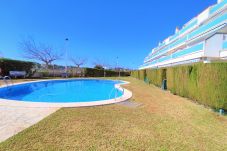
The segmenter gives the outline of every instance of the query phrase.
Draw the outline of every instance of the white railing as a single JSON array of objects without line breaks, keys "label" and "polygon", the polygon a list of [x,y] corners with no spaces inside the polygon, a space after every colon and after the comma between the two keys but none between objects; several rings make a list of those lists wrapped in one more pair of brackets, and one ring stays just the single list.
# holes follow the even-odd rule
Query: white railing
[{"label": "white railing", "polygon": [[8,88],[9,84],[13,85],[13,83],[10,77],[9,76],[5,76],[4,78],[3,76],[3,81]]},{"label": "white railing", "polygon": [[[115,92],[114,100],[115,99],[116,100],[118,92],[119,91],[121,91],[118,89],[122,89],[123,96],[124,94],[124,90],[125,92],[124,88],[120,87],[122,86],[116,85],[115,86],[111,91],[109,95],[109,99],[111,99],[111,96],[113,92]],[[115,90],[116,91],[114,91],[114,90]]]}]

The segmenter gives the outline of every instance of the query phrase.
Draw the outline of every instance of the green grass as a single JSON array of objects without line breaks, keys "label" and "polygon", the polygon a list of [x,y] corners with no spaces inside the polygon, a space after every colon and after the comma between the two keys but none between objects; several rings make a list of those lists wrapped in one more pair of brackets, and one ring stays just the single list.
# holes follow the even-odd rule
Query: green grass
[{"label": "green grass", "polygon": [[184,98],[162,91],[158,88],[133,78],[122,78],[132,83],[125,87],[133,92],[133,96],[132,100],[143,104],[143,106],[136,108],[130,108],[118,105],[113,105],[82,108],[64,108],[59,110],[55,113],[46,118],[37,124],[23,131],[17,135],[0,144],[0,150],[4,151],[11,150],[71,150],[158,150],[162,151],[171,150],[220,150],[227,150],[227,118],[220,116],[208,109],[194,103]]}]

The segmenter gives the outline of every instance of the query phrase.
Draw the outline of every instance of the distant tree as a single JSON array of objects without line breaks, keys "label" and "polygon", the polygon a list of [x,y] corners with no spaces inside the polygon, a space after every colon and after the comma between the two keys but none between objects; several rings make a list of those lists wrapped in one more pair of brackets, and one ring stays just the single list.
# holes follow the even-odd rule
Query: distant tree
[{"label": "distant tree", "polygon": [[70,59],[77,68],[79,68],[85,64],[87,60],[83,58],[72,58]]},{"label": "distant tree", "polygon": [[75,58],[71,57],[71,59],[70,59],[76,67],[76,74],[80,76],[82,76],[82,71],[81,66],[85,65],[85,64],[87,60],[83,58]]},{"label": "distant tree", "polygon": [[103,70],[103,74],[105,78],[106,74],[106,70],[105,72],[106,68],[109,66],[106,62],[105,64],[105,61],[101,60],[103,61],[101,61],[97,59],[93,64],[95,65],[94,68],[98,69]]},{"label": "distant tree", "polygon": [[105,62],[107,61],[105,61],[102,59],[103,60],[97,59],[92,63],[94,64],[94,68],[100,69],[104,69],[108,67],[109,67],[108,63]]},{"label": "distant tree", "polygon": [[96,69],[104,70],[103,69],[105,68],[101,65],[98,65],[98,64],[93,67]]},{"label": "distant tree", "polygon": [[59,59],[61,55],[54,52],[52,47],[41,43],[37,44],[34,39],[30,38],[21,42],[20,43],[21,47],[24,52],[24,54],[23,52],[25,58],[35,60],[40,61],[44,63],[47,69],[50,67],[53,62]]}]

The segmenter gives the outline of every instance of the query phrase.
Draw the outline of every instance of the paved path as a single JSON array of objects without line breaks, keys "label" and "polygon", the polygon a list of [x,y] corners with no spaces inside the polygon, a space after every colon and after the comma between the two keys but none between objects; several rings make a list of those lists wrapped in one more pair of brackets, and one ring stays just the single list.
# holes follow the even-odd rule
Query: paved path
[{"label": "paved path", "polygon": [[1,106],[0,104],[0,142],[1,142],[5,140],[23,130],[38,122],[44,118],[59,109],[57,108],[33,108],[19,107]]}]

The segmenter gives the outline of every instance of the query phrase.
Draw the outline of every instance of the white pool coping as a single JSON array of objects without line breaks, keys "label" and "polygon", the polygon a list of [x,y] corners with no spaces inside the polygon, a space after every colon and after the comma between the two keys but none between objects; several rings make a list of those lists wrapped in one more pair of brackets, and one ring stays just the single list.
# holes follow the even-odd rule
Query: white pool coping
[{"label": "white pool coping", "polygon": [[[71,107],[84,107],[97,106],[104,105],[113,104],[125,101],[131,98],[132,96],[132,92],[128,90],[121,87],[121,85],[129,84],[129,82],[120,80],[118,80],[124,82],[121,84],[115,84],[115,87],[120,90],[123,89],[124,93],[123,92],[123,96],[119,97],[113,99],[96,101],[90,102],[81,102],[63,103],[57,103],[39,102],[33,102],[23,101],[4,99],[0,99],[0,106],[5,106],[22,107],[41,108],[52,108]],[[86,78],[77,78],[73,79],[55,79],[41,80],[25,82],[22,82],[14,84],[15,85],[25,84],[30,83],[40,82],[47,81],[68,80],[81,80],[85,79],[104,80],[108,80],[115,81],[117,80],[108,79],[87,78]],[[0,88],[7,87],[5,86],[0,86]]]}]

